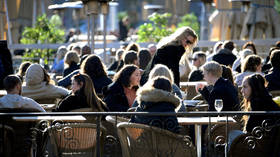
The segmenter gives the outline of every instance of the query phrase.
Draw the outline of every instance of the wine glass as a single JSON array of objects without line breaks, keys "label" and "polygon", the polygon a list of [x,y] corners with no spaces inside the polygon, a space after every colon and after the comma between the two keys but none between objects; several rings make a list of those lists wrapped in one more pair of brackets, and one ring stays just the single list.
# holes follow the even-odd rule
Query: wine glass
[{"label": "wine glass", "polygon": [[[216,108],[217,112],[221,112],[221,111],[223,108],[223,100],[221,99],[215,99],[215,110]],[[219,114],[218,117],[219,119]]]}]

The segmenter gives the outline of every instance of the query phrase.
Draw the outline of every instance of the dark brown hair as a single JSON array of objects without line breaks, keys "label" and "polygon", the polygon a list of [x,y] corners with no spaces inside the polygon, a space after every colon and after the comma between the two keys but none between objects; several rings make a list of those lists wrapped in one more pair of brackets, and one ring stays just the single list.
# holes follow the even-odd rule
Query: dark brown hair
[{"label": "dark brown hair", "polygon": [[131,50],[132,51],[129,51],[125,53],[124,54],[124,59],[123,57],[124,63],[125,64],[134,64],[134,61],[138,59],[137,57],[137,53],[135,51]]},{"label": "dark brown hair", "polygon": [[242,46],[242,49],[246,49],[246,48],[251,46],[253,48],[253,52],[256,56],[257,52],[256,47],[254,43],[251,41],[247,42]]},{"label": "dark brown hair", "polygon": [[18,76],[14,75],[9,75],[5,77],[3,81],[4,87],[4,89],[8,92],[12,91],[16,86],[17,85],[22,83],[20,78]]},{"label": "dark brown hair", "polygon": [[73,80],[74,80],[80,85],[82,85],[81,89],[74,94],[80,95],[84,95],[86,98],[86,100],[87,104],[91,107],[93,111],[104,111],[103,107],[101,106],[105,106],[105,104],[97,95],[95,91],[95,89],[91,79],[88,75],[84,74],[78,74],[74,76],[73,75]]},{"label": "dark brown hair", "polygon": [[242,63],[242,72],[248,71],[255,72],[256,72],[257,68],[257,66],[259,66],[262,62],[262,61],[261,57],[260,57],[256,55],[250,55],[246,57],[244,61],[244,63]]},{"label": "dark brown hair", "polygon": [[83,62],[81,66],[82,73],[89,75],[92,78],[96,78],[100,77],[105,76],[107,75],[104,64],[102,63],[101,59],[97,56],[93,54],[92,54],[88,56]]},{"label": "dark brown hair", "polygon": [[132,64],[128,64],[130,65],[124,65],[124,67],[117,73],[115,75],[113,80],[116,82],[118,82],[124,86],[125,87],[129,87],[130,85],[130,78],[133,72],[138,69],[138,67]]}]

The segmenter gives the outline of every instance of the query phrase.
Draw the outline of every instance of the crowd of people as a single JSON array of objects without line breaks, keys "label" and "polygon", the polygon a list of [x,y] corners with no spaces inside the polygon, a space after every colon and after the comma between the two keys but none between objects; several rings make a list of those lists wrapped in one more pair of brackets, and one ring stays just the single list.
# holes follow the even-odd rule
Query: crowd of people
[{"label": "crowd of people", "polygon": [[[122,47],[116,51],[115,61],[106,68],[101,59],[87,46],[74,45],[72,44],[67,47],[61,46],[57,51],[56,58],[49,72],[37,63],[23,62],[20,67],[17,74],[10,75],[5,78],[3,84],[7,94],[0,99],[0,108],[31,108],[37,111],[45,111],[38,102],[42,99],[61,99],[52,112],[67,112],[81,108],[90,108],[95,112],[103,111],[120,112],[132,111],[139,112],[185,112],[186,108],[182,102],[184,98],[180,89],[180,81],[206,81],[208,84],[197,84],[196,89],[209,106],[208,111],[215,111],[214,103],[216,99],[222,99],[224,106],[222,111],[278,111],[280,107],[273,101],[269,91],[280,90],[280,41],[270,48],[269,56],[264,61],[258,53],[255,44],[251,42],[245,43],[239,53],[234,41],[217,42],[214,47],[206,52],[194,49],[199,38],[194,30],[189,27],[181,27],[172,34],[164,38],[156,45],[152,44],[145,48],[140,47],[137,43],[131,43]],[[142,116],[132,116],[130,121],[159,127],[179,134],[180,128],[176,116],[152,116],[148,117]],[[254,126],[260,125],[266,117],[256,116],[243,117],[245,131],[251,131]],[[61,80],[51,80],[50,73],[63,76]],[[115,75],[111,78],[106,71],[114,71]],[[239,99],[238,93],[240,89],[244,99]],[[172,125],[166,124],[172,121]]]}]

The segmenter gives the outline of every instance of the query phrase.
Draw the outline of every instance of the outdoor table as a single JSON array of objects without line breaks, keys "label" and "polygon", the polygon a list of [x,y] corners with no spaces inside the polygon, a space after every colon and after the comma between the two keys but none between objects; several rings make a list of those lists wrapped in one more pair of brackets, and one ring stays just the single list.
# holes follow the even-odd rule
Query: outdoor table
[{"label": "outdoor table", "polygon": [[16,121],[38,121],[45,120],[52,121],[59,120],[69,122],[81,122],[86,121],[86,118],[84,116],[78,115],[76,116],[13,116],[12,119]]},{"label": "outdoor table", "polygon": [[[202,125],[208,125],[209,121],[209,117],[178,117],[178,120],[179,124],[184,125],[195,125],[195,134],[196,142],[197,156],[200,157],[201,157],[202,154],[201,149],[201,131]],[[211,123],[212,124],[226,124],[226,117],[210,117]],[[228,117],[228,123],[236,123],[236,122],[232,117]]]},{"label": "outdoor table", "polygon": [[186,92],[186,97],[183,98],[186,99],[191,99],[197,95],[196,89],[195,89],[197,84],[202,84],[207,85],[207,82],[203,81],[197,81],[195,82],[180,82],[180,89],[185,92]]}]

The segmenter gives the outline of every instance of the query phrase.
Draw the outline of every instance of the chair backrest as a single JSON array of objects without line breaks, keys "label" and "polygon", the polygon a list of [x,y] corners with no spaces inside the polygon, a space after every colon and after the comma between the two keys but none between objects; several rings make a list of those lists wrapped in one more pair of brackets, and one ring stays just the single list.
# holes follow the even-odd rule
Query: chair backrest
[{"label": "chair backrest", "polygon": [[12,157],[13,155],[14,148],[13,147],[14,145],[15,133],[13,128],[7,125],[4,125],[4,127],[1,123],[0,128],[0,156],[8,157]]},{"label": "chair backrest", "polygon": [[122,151],[123,157],[154,157],[182,157],[182,156],[189,157],[196,156],[195,148],[191,141],[189,136],[185,136],[173,133],[169,131],[163,129],[142,124],[138,124],[132,123],[124,122],[117,125],[118,129],[118,133],[120,141],[122,147]]},{"label": "chair backrest", "polygon": [[118,116],[117,118],[114,116],[109,115],[107,116],[106,117],[106,121],[111,122],[109,123],[116,124],[122,122],[128,122],[129,120],[130,119]]},{"label": "chair backrest", "polygon": [[273,97],[280,96],[280,90],[276,90],[274,91],[270,91],[270,92]]},{"label": "chair backrest", "polygon": [[[92,157],[96,155],[97,135],[97,127],[95,124],[85,123],[74,123],[60,124],[58,123],[48,128],[49,133],[51,142],[54,146],[54,153],[58,156],[81,156],[85,157],[89,156]],[[105,131],[105,130],[101,125],[100,130],[100,151],[102,155],[103,135]]]},{"label": "chair backrest", "polygon": [[280,145],[279,146],[280,140],[280,136],[279,127],[276,127],[269,131],[267,131],[263,128],[259,129],[256,129],[252,135],[252,133],[242,134],[236,137],[232,142],[229,149],[229,156],[232,157],[251,157],[278,156],[280,155],[279,151]]}]

